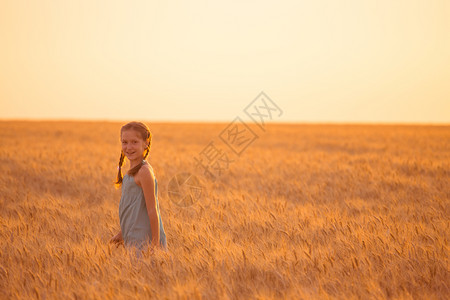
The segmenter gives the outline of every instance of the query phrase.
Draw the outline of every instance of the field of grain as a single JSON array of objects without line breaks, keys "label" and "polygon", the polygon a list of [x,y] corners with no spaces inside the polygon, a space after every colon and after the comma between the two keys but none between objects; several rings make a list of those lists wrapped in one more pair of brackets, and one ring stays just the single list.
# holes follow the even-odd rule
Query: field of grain
[{"label": "field of grain", "polygon": [[[108,241],[119,229],[118,207],[121,193],[113,187],[120,152],[119,133],[121,123],[95,122],[43,122],[1,121],[0,126],[0,299],[124,299],[135,298],[182,299],[321,299],[325,298],[354,299],[444,299],[450,297],[449,245],[450,187],[450,126],[338,125],[269,125],[264,132],[256,126],[251,127],[259,137],[238,157],[217,138],[227,124],[148,123],[153,133],[153,142],[149,160],[155,171],[159,186],[158,198],[168,242],[169,252],[157,251],[138,260],[122,247],[111,246]],[[195,172],[194,159],[213,140],[233,160],[225,171],[214,180],[203,180],[203,196],[190,206],[181,206],[168,196],[167,187],[172,177],[181,172]]]}]

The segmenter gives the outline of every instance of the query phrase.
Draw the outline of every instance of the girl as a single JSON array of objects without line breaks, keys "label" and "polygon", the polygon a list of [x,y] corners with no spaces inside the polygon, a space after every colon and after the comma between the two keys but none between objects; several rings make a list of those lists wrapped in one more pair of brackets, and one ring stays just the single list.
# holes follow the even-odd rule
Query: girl
[{"label": "girl", "polygon": [[[166,237],[159,209],[157,194],[157,181],[154,175],[153,169],[150,164],[146,161],[151,145],[152,135],[148,127],[144,124],[140,122],[131,122],[121,127],[121,137],[122,149],[119,162],[116,186],[122,185],[122,192],[119,207],[119,216],[121,229],[115,236],[111,238],[110,242],[118,244],[124,242],[125,246],[132,246],[136,247],[138,251],[144,250],[149,245],[151,250],[158,247],[167,250],[167,246]],[[123,178],[121,169],[126,156],[130,163],[130,169]]]}]

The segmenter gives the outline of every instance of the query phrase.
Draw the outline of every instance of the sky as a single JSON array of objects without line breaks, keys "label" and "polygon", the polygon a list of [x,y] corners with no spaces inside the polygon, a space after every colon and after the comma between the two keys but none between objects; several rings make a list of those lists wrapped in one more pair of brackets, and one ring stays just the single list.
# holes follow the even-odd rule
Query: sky
[{"label": "sky", "polygon": [[180,121],[231,121],[237,116],[245,117],[243,111],[262,91],[284,112],[274,122],[411,123],[450,123],[450,0],[311,1],[195,0],[185,1],[38,1],[2,0],[0,7],[0,119],[50,119]]}]

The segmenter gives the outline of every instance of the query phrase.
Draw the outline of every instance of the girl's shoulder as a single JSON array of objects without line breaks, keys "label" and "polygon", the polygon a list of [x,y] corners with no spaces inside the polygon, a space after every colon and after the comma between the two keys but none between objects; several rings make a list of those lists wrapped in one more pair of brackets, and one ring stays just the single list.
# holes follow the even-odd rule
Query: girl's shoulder
[{"label": "girl's shoulder", "polygon": [[143,164],[139,170],[135,175],[134,177],[135,181],[138,186],[142,187],[142,184],[146,182],[147,183],[153,182],[155,179],[155,175],[154,175],[152,166],[150,164],[146,163],[143,162]]},{"label": "girl's shoulder", "polygon": [[149,172],[154,179],[155,177],[155,175],[153,167],[150,164],[150,163],[144,160],[142,164],[143,164],[139,171],[138,170],[138,174],[142,175],[146,173],[148,175]]}]

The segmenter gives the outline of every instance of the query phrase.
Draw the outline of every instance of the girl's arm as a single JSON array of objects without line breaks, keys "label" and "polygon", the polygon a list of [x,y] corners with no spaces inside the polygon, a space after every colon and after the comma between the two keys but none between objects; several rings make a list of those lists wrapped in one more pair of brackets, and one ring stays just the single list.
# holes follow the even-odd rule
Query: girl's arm
[{"label": "girl's arm", "polygon": [[143,190],[147,211],[149,217],[151,228],[152,237],[151,246],[154,247],[159,247],[160,233],[159,215],[157,210],[155,192],[155,179],[153,173],[146,167],[141,167],[140,171],[139,169],[140,184]]}]

